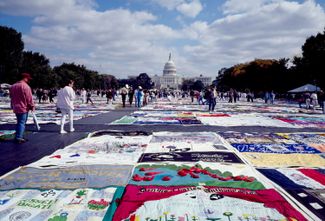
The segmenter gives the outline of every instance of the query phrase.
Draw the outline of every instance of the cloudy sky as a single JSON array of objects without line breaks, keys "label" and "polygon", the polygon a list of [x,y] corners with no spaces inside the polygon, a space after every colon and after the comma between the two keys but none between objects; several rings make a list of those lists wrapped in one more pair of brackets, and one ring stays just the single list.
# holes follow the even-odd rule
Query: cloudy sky
[{"label": "cloudy sky", "polygon": [[0,25],[12,27],[23,34],[23,40],[25,44],[25,50],[30,50],[44,54],[50,59],[52,66],[59,65],[65,62],[73,62],[85,65],[89,68],[103,73],[112,74],[120,78],[145,72],[151,75],[162,74],[162,70],[170,51],[177,68],[177,72],[183,76],[196,76],[200,74],[215,77],[219,69],[223,67],[229,67],[238,63],[250,61],[256,58],[274,58],[291,57],[301,54],[301,47],[307,37],[323,31],[325,26],[325,0],[172,0],[0,0]]}]

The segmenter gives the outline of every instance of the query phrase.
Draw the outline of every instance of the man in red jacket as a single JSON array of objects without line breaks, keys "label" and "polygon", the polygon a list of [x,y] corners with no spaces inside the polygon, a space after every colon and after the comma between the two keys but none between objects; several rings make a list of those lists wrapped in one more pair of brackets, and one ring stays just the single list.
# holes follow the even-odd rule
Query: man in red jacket
[{"label": "man in red jacket", "polygon": [[29,87],[28,82],[32,79],[29,73],[22,73],[21,77],[22,80],[18,81],[18,82],[11,86],[10,90],[11,104],[13,111],[16,115],[17,120],[15,141],[18,143],[23,143],[27,140],[23,138],[25,127],[26,122],[28,117],[28,113],[30,110],[33,111],[35,110],[35,105],[33,100],[31,88]]}]

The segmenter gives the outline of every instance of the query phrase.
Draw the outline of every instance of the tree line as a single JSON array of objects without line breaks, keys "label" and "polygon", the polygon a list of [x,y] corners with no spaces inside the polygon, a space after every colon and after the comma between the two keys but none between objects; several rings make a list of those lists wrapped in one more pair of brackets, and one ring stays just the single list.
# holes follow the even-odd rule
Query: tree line
[{"label": "tree line", "polygon": [[[38,52],[24,51],[24,44],[21,33],[12,28],[4,26],[0,26],[0,83],[7,83],[12,84],[18,80],[21,72],[28,72],[32,74],[33,80],[30,85],[34,88],[58,88],[66,78],[74,79],[77,88],[94,89],[99,89],[118,88],[127,84],[134,88],[140,86],[146,89],[151,89],[154,85],[149,76],[145,73],[141,73],[137,77],[126,79],[117,79],[115,76],[107,74],[100,74],[96,71],[89,69],[83,65],[71,63],[64,63],[58,66],[51,68],[49,59]],[[219,70],[217,78],[213,83],[220,90],[228,90],[232,88],[243,91],[247,89],[255,91],[260,91],[273,90],[279,92],[284,92],[307,83],[315,84],[325,90],[325,30],[324,28],[324,32],[308,37],[302,47],[302,55],[294,57],[293,59],[284,58],[278,59],[256,59],[247,63],[237,64],[231,67]],[[182,85],[182,90],[199,90],[204,87],[201,81],[194,82],[185,80]]]},{"label": "tree line", "polygon": [[64,63],[58,66],[52,68],[50,65],[50,60],[44,55],[38,52],[24,51],[24,43],[22,40],[22,35],[14,29],[6,26],[0,26],[0,83],[7,83],[12,84],[20,79],[20,74],[24,72],[31,73],[33,79],[30,84],[32,88],[42,88],[46,89],[55,88],[60,88],[66,79],[73,79],[75,82],[75,87],[81,89],[81,88],[90,89],[99,89],[106,90],[110,88],[114,88],[116,89],[123,86],[127,83],[134,87],[142,86],[145,89],[151,89],[153,84],[150,78],[146,73],[142,73],[137,77],[133,79],[118,79],[114,76],[109,74],[100,74],[96,71],[88,69],[86,66],[73,63]]},{"label": "tree line", "polygon": [[255,91],[269,91],[273,90],[279,92],[286,92],[291,89],[301,86],[308,83],[317,85],[325,90],[325,28],[323,33],[319,33],[315,36],[308,37],[302,47],[302,56],[296,56],[291,60],[292,64],[289,63],[290,59],[286,58],[282,58],[278,60],[274,59],[256,59],[247,63],[237,64],[229,68],[224,68],[219,71],[216,81],[218,89],[226,91],[232,88],[243,91],[249,89]]}]

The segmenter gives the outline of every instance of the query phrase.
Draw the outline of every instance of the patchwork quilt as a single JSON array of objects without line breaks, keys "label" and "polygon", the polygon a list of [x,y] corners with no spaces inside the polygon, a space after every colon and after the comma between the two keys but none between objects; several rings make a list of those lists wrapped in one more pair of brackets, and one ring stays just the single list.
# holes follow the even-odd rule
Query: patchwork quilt
[{"label": "patchwork quilt", "polygon": [[294,126],[286,122],[285,122],[265,116],[249,114],[233,114],[229,116],[211,117],[197,117],[204,125],[219,126],[257,126],[276,127],[285,127],[289,128]]},{"label": "patchwork quilt", "polygon": [[[318,166],[324,166],[325,164],[321,150],[302,142],[302,139],[298,140],[290,139],[292,135],[288,133],[287,134],[275,133],[249,133],[227,132],[218,133],[227,140],[244,158],[254,166],[263,167],[280,167],[303,166],[309,167]],[[316,133],[307,133],[312,137],[318,134]]]},{"label": "patchwork quilt", "polygon": [[10,140],[14,139],[15,135],[15,130],[0,130],[0,141],[9,140]]},{"label": "patchwork quilt", "polygon": [[292,169],[284,168],[282,169],[259,169],[260,172],[284,189],[292,196],[298,201],[315,214],[317,215],[320,220],[325,220],[325,171],[322,169]]},{"label": "patchwork quilt", "polygon": [[74,166],[62,168],[46,169],[42,169],[31,167],[22,167],[15,171],[4,176],[0,180],[0,190],[7,190],[31,188],[42,189],[67,189],[90,188],[102,188],[108,186],[124,186],[128,183],[134,166],[126,165],[80,165],[78,166]]},{"label": "patchwork quilt", "polygon": [[177,125],[185,125],[200,124],[202,123],[198,120],[196,118],[191,112],[187,112],[167,111],[136,111],[129,116],[125,116],[120,119],[113,122],[110,124],[142,124],[146,125],[155,124],[170,125],[168,124]]},{"label": "patchwork quilt", "polygon": [[[117,188],[113,187],[98,189],[92,189],[88,188],[72,190],[59,190],[53,189],[41,191],[34,189],[3,191],[0,192],[0,220],[22,220],[31,221],[42,220],[57,221],[62,220],[66,221],[71,220],[103,220],[110,206],[114,203],[113,199]],[[121,190],[117,193],[121,196]]]},{"label": "patchwork quilt", "polygon": [[122,200],[113,217],[113,221],[128,220],[126,221],[145,220],[180,220],[184,221],[191,220],[299,220],[303,221],[307,219],[290,205],[286,200],[273,189],[259,190],[251,190],[234,188],[214,187],[209,187],[203,186],[199,187],[179,186],[168,187],[162,186],[142,186],[128,185],[123,196]]},{"label": "patchwork quilt", "polygon": [[288,116],[280,117],[282,116],[276,117],[274,117],[274,118],[290,124],[299,127],[310,127],[321,128],[325,128],[325,117],[324,115],[314,116],[306,115],[304,116]]},{"label": "patchwork quilt", "polygon": [[284,137],[284,138],[293,140],[297,142],[306,144],[322,152],[325,152],[325,133],[276,133],[280,136]]},{"label": "patchwork quilt", "polygon": [[202,151],[198,152],[179,152],[157,153],[146,153],[142,154],[138,161],[139,162],[159,162],[163,161],[163,162],[167,161],[172,162],[196,162],[200,161],[207,162],[230,163],[243,163],[243,162],[235,153],[229,152],[223,152],[219,151],[215,152],[211,151],[207,151],[203,152]]},{"label": "patchwork quilt", "polygon": [[102,136],[87,138],[70,145],[53,153],[52,155],[44,157],[38,161],[31,164],[30,166],[34,167],[47,168],[64,167],[78,165],[102,164],[117,165],[134,165],[145,150],[152,136],[120,136],[104,135]]},{"label": "patchwork quilt", "polygon": [[211,132],[199,132],[191,133],[191,136],[189,136],[189,133],[184,132],[154,132],[148,147],[145,152],[147,153],[164,152],[182,152],[205,151],[219,151],[217,150],[225,151],[229,149],[229,145],[223,141],[225,140],[215,133]]},{"label": "patchwork quilt", "polygon": [[135,185],[148,185],[171,186],[183,185],[194,186],[204,185],[205,186],[217,186],[222,187],[243,188],[256,190],[259,189],[265,189],[264,185],[256,179],[256,173],[250,167],[241,164],[235,165],[224,165],[216,163],[207,163],[201,162],[199,163],[165,163],[143,164],[138,164],[135,168],[131,179],[129,183]]}]

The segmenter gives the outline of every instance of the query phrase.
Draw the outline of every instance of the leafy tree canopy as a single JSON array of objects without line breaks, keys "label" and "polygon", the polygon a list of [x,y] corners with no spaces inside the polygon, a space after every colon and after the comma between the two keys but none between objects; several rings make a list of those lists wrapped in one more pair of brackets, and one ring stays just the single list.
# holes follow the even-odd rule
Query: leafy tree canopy
[{"label": "leafy tree canopy", "polygon": [[4,26],[0,26],[0,83],[7,83],[11,84],[18,80],[20,76],[19,69],[21,65],[22,59],[22,54],[24,47],[24,42],[23,44],[21,33],[18,33],[15,29]]}]

